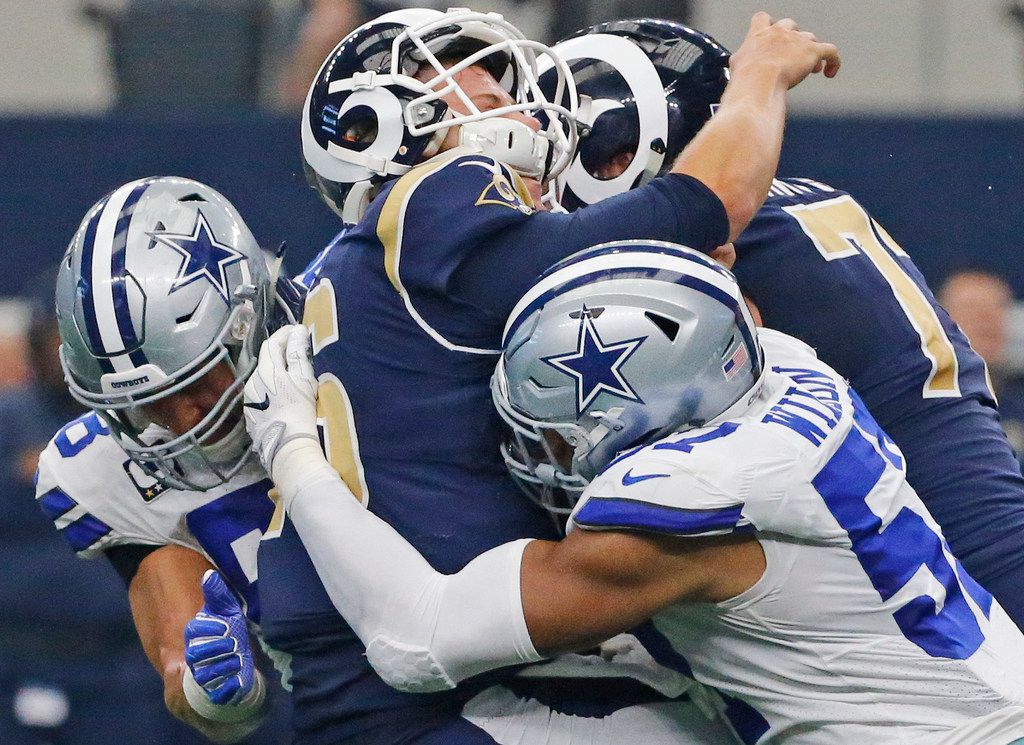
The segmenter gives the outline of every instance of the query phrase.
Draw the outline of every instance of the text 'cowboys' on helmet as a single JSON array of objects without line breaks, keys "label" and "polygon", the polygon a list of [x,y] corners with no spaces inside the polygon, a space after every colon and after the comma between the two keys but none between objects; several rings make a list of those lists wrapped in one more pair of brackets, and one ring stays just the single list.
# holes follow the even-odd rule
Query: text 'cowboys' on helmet
[{"label": "text 'cowboys' on helmet", "polygon": [[[248,459],[247,438],[239,411],[243,384],[255,365],[258,349],[267,335],[267,319],[273,295],[266,260],[242,218],[228,200],[208,186],[189,179],[166,177],[137,180],[118,188],[96,203],[87,213],[62,260],[56,285],[56,306],[62,343],[60,353],[69,389],[76,399],[100,413],[127,454],[166,485],[203,490],[229,480]],[[231,375],[220,371],[227,384],[213,407],[187,432],[174,432],[150,422],[144,408],[188,387],[219,366],[226,366]]]},{"label": "text 'cowboys' on helmet", "polygon": [[[676,157],[712,115],[729,81],[729,51],[708,35],[675,22],[655,19],[636,19],[602,23],[580,31],[552,47],[556,55],[570,67],[580,99],[578,118],[582,133],[576,158],[559,179],[562,192],[561,205],[571,210],[629,190],[668,170]],[[546,70],[541,77],[542,89],[553,96],[556,79]]]},{"label": "text 'cowboys' on helmet", "polygon": [[623,450],[654,441],[670,433],[701,426],[722,414],[755,386],[763,370],[756,329],[733,275],[703,254],[681,246],[653,241],[625,241],[605,244],[581,251],[549,269],[513,309],[504,333],[502,354],[492,381],[492,398],[513,435],[501,451],[507,466],[528,495],[552,511],[566,512],[587,483]]},{"label": "text 'cowboys' on helmet", "polygon": [[[577,139],[575,120],[576,96],[567,67],[554,57],[550,100],[542,93],[538,81],[538,55],[551,52],[547,46],[527,39],[499,15],[456,8],[444,13],[424,8],[390,12],[354,30],[333,50],[310,87],[302,115],[302,146],[307,178],[329,206],[347,222],[358,222],[374,187],[436,154],[451,127],[459,127],[459,147],[464,151],[491,156],[527,176],[546,180],[560,173],[572,160]],[[483,65],[510,96],[511,103],[482,112],[455,80],[458,73],[473,65]],[[506,116],[515,112],[530,112],[544,121],[539,132]],[[442,100],[453,93],[457,97],[459,110]]]}]

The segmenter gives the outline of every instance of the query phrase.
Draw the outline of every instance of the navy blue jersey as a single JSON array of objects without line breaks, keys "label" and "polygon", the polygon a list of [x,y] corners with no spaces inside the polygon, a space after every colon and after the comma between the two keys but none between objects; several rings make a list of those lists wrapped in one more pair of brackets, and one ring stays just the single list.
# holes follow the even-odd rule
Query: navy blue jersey
[{"label": "navy blue jersey", "polygon": [[[816,349],[819,357],[849,380],[880,424],[907,456],[909,481],[941,525],[949,541],[970,572],[993,592],[1019,625],[1024,618],[1024,560],[1016,558],[1024,531],[1024,484],[1010,448],[1000,430],[986,367],[957,326],[938,304],[912,260],[876,221],[847,193],[808,179],[776,180],[766,203],[736,243],[737,259],[734,271],[743,289],[759,309],[765,326],[799,338]],[[1003,583],[1018,590],[999,592]]]},{"label": "navy blue jersey", "polygon": [[[498,455],[502,431],[490,399],[489,381],[500,350],[501,331],[512,306],[546,267],[579,250],[611,239],[686,237],[690,245],[708,250],[727,240],[728,224],[722,203],[702,184],[685,176],[667,176],[633,192],[570,215],[536,212],[521,178],[504,166],[481,155],[432,160],[384,187],[359,225],[350,228],[324,257],[306,301],[304,321],[311,329],[326,453],[353,492],[367,507],[394,526],[439,572],[455,572],[488,548],[523,537],[556,537],[550,515],[520,495]],[[465,691],[428,697],[401,694],[386,687],[367,666],[359,640],[336,614],[294,532],[286,526],[280,538],[264,541],[260,555],[261,592],[266,596],[261,624],[269,645],[290,655],[297,742],[332,743],[358,734],[358,742],[397,742],[420,722],[456,709]]]}]

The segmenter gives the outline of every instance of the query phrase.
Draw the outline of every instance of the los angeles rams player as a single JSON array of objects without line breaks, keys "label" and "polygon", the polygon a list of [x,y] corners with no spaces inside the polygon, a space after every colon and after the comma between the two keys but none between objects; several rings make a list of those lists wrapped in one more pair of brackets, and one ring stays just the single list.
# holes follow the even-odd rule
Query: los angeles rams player
[{"label": "los angeles rams player", "polygon": [[[61,264],[56,291],[63,369],[72,394],[94,411],[64,426],[41,455],[37,480],[37,503],[82,558],[106,556],[125,579],[138,632],[150,661],[163,678],[166,704],[171,712],[216,741],[233,741],[251,734],[267,711],[263,674],[254,668],[245,618],[259,622],[255,551],[274,511],[265,474],[248,452],[240,411],[241,388],[270,327],[290,317],[277,304],[298,299],[285,281],[276,296],[265,258],[239,214],[225,198],[204,184],[181,178],[151,178],[127,183],[102,199],[88,211]],[[255,742],[281,742],[287,723],[275,720]],[[182,634],[189,621],[187,650]],[[201,618],[190,620],[202,605]]]},{"label": "los angeles rams player", "polygon": [[[564,68],[566,106],[544,98],[536,84],[536,54],[543,49],[496,16],[463,11],[403,11],[384,16],[353,32],[329,57],[310,90],[302,121],[303,152],[311,180],[328,203],[355,226],[327,256],[307,301],[305,320],[314,329],[326,447],[363,505],[393,524],[442,571],[456,571],[481,551],[513,538],[555,535],[544,511],[511,497],[514,488],[497,456],[500,424],[490,407],[487,383],[499,346],[501,324],[515,300],[549,263],[599,239],[684,232],[692,244],[711,249],[739,231],[766,192],[781,138],[785,90],[817,68],[834,75],[838,62],[833,46],[819,43],[787,21],[772,25],[764,13],[755,18],[748,43],[734,57],[734,80],[716,122],[678,162],[677,172],[615,202],[570,217],[538,211],[542,183],[568,163],[573,152],[575,100]],[[287,522],[278,538],[264,542],[259,555],[264,633],[272,646],[290,654],[298,742],[504,742],[499,717],[480,727],[457,715],[480,710],[481,698],[461,707],[477,689],[427,699],[398,695],[371,673],[358,638],[340,620],[293,528]],[[605,714],[606,687],[579,683],[571,706]],[[507,682],[505,689],[524,693],[503,713],[512,714],[531,697],[553,702],[532,679]],[[578,735],[616,720],[606,717],[575,727]],[[535,739],[551,736],[543,726],[528,731]],[[540,721],[561,721],[549,707]],[[614,709],[630,699],[615,695]]]},{"label": "los angeles rams player", "polygon": [[[909,256],[850,194],[810,179],[775,180],[765,204],[735,244],[735,254],[723,250],[748,298],[756,304],[765,325],[797,337],[816,349],[821,359],[846,377],[907,457],[908,480],[939,522],[953,549],[974,577],[992,592],[1020,627],[1024,622],[1024,482],[1001,427],[984,363],[936,300]],[[581,93],[594,99],[585,123],[591,127],[564,179],[564,204],[571,209],[594,203],[645,182],[686,145],[718,105],[727,80],[729,52],[709,36],[669,21],[628,20],[596,25],[555,46],[556,53],[569,63]]]},{"label": "los angeles rams player", "polygon": [[359,506],[316,442],[316,385],[305,327],[282,328],[264,345],[256,372],[246,385],[246,401],[266,402],[264,410],[246,410],[247,425],[334,602],[367,646],[367,657],[384,679],[405,690],[438,691],[497,666],[534,661],[557,650],[585,647],[654,616],[644,640],[660,659],[721,690],[727,705],[744,712],[738,732],[747,743],[1008,743],[1024,737],[1024,635],[950,553],[939,528],[905,479],[904,458],[844,379],[795,338],[755,327],[733,276],[700,253],[663,243],[637,241],[597,246],[554,266],[510,314],[493,383],[495,403],[519,438],[510,451],[528,476],[540,468],[531,453],[549,453],[542,464],[565,484],[584,487],[564,541],[518,540],[484,552],[456,574],[439,574],[392,527]]}]

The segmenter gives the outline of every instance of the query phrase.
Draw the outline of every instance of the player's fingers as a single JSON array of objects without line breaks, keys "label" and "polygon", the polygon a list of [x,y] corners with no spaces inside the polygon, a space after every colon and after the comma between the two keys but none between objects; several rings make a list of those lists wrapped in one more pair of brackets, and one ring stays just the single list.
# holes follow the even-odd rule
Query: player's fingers
[{"label": "player's fingers", "polygon": [[748,35],[760,30],[767,28],[772,25],[772,21],[771,17],[767,12],[759,11],[752,16],[748,31]]},{"label": "player's fingers", "polygon": [[817,37],[813,32],[807,31],[800,31],[799,34],[802,37],[811,41],[817,41]]},{"label": "player's fingers", "polygon": [[308,329],[301,325],[296,325],[292,329],[288,339],[286,357],[289,371],[297,373],[299,377],[310,381],[314,379],[312,367],[309,357],[310,349],[310,337]]},{"label": "player's fingers", "polygon": [[[259,351],[256,369],[254,375],[258,377],[262,388],[267,392],[272,393],[276,393],[276,387],[274,383],[274,352],[273,335],[262,344]],[[254,384],[252,393],[255,398],[262,402],[262,397]]]},{"label": "player's fingers", "polygon": [[824,61],[824,73],[826,77],[831,78],[837,74],[841,66],[841,58],[837,46],[833,44],[829,43],[818,42],[816,47],[820,58]]},{"label": "player's fingers", "polygon": [[233,656],[199,667],[193,669],[193,676],[198,683],[208,689],[216,686],[218,679],[226,678],[237,675],[241,670],[241,663],[237,654]]},{"label": "player's fingers", "polygon": [[208,695],[213,704],[222,705],[231,703],[242,686],[237,674],[226,680],[212,691],[208,691]]},{"label": "player's fingers", "polygon": [[200,637],[222,637],[228,634],[230,629],[226,621],[220,619],[207,616],[198,616],[187,623],[185,630],[186,637],[194,640]]},{"label": "player's fingers", "polygon": [[790,18],[784,18],[774,23],[775,26],[786,30],[793,31],[800,31],[799,26],[795,20]]},{"label": "player's fingers", "polygon": [[214,570],[207,570],[203,577],[201,587],[205,602],[204,610],[215,616],[223,617],[242,614],[238,600],[232,591],[227,585],[220,573]]},{"label": "player's fingers", "polygon": [[209,640],[190,644],[185,651],[186,661],[192,665],[200,665],[205,666],[230,657],[237,657],[236,653],[237,645],[235,640],[231,638],[216,638]]}]

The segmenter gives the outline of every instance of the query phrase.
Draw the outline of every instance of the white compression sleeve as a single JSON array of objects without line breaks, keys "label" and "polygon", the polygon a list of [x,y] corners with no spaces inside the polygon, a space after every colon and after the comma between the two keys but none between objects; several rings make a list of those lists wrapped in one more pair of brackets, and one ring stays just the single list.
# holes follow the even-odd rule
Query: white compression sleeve
[{"label": "white compression sleeve", "polygon": [[274,477],[287,511],[334,605],[366,645],[368,660],[385,681],[402,691],[427,692],[449,689],[465,678],[496,668],[542,659],[532,644],[524,618],[520,589],[521,556],[529,539],[512,542],[483,553],[455,575],[441,575],[389,525],[362,507],[313,443],[297,439],[285,445],[274,460]]}]

